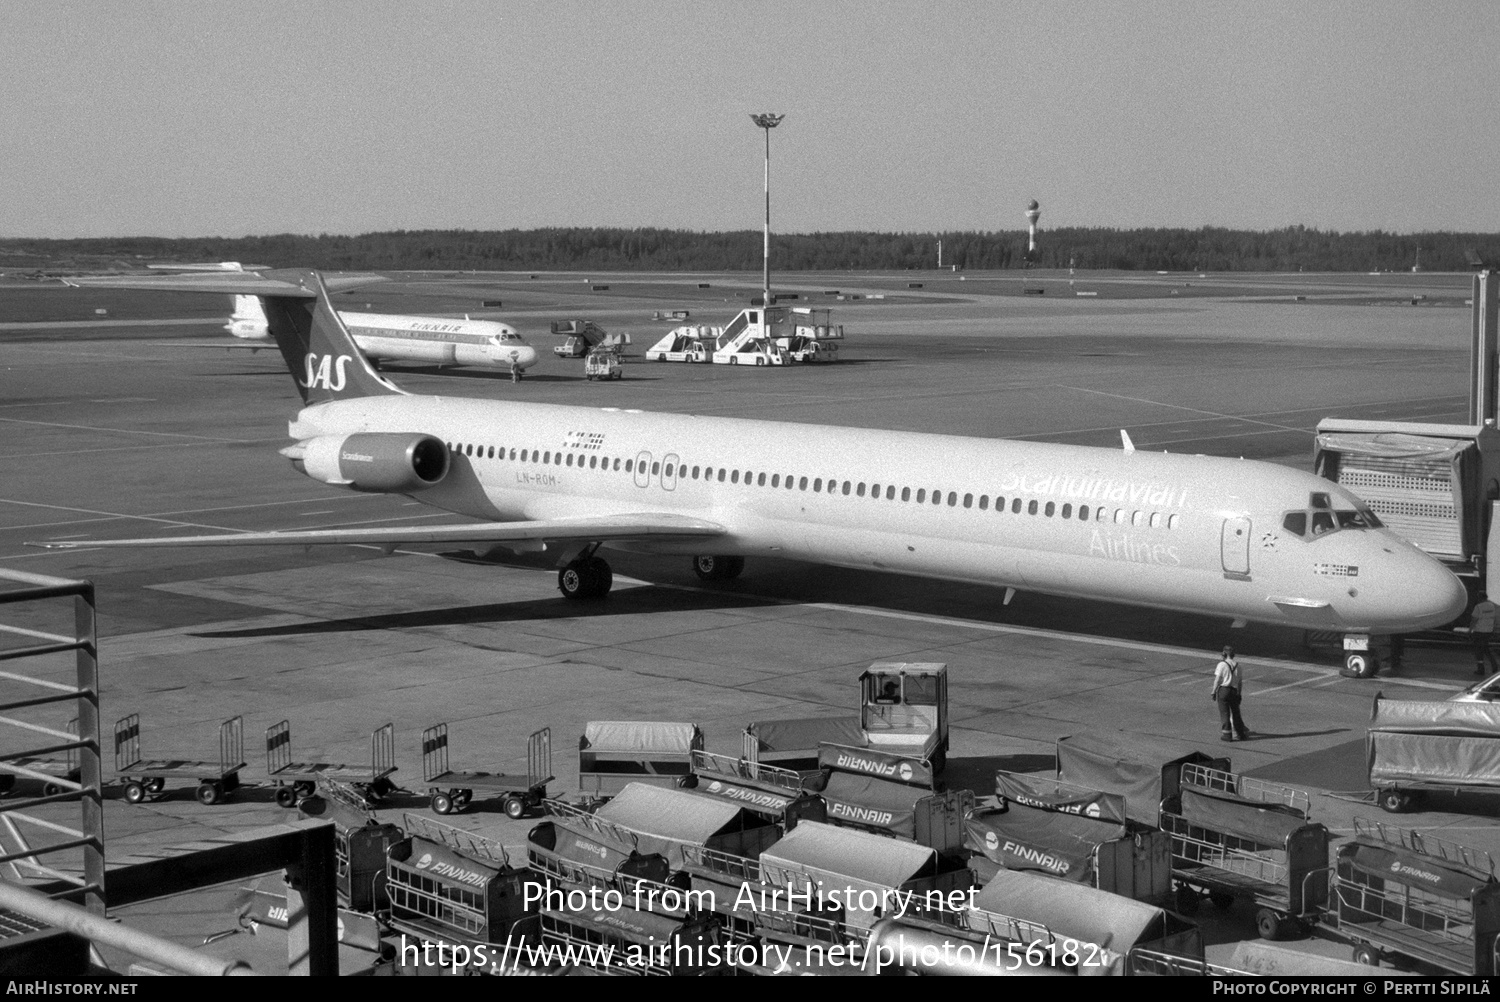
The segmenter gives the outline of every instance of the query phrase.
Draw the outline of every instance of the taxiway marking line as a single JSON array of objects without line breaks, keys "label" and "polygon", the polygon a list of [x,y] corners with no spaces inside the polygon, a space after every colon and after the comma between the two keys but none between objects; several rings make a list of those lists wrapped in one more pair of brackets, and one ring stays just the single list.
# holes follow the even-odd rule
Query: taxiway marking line
[{"label": "taxiway marking line", "polygon": [[1251,418],[1244,418],[1213,411],[1157,401],[1082,387],[1059,384],[1059,388],[1085,393],[1099,395],[1126,401],[1151,405],[1222,419],[1240,420],[1249,423],[1260,424],[1283,431],[1306,432],[1306,428],[1299,428]]},{"label": "taxiway marking line", "polygon": [[40,421],[0,417],[0,421],[17,424],[42,426],[75,430],[82,430],[102,433],[190,439],[198,441],[222,443],[241,444],[268,440],[262,439],[247,440],[176,433],[159,432],[70,424],[58,422]]}]

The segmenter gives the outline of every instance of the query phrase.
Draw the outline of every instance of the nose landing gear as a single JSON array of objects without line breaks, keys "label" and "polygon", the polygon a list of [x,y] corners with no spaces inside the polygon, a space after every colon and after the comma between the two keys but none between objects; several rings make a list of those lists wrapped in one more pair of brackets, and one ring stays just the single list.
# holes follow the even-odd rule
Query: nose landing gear
[{"label": "nose landing gear", "polygon": [[744,558],[739,556],[724,556],[702,555],[693,557],[694,571],[700,579],[713,581],[737,578],[744,569]]}]

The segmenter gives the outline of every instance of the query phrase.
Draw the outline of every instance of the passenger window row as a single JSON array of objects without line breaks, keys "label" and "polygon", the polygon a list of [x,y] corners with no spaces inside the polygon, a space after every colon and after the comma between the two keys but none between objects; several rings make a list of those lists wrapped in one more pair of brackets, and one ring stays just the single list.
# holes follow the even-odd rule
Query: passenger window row
[{"label": "passenger window row", "polygon": [[[1180,523],[1179,514],[1064,503],[1014,497],[979,495],[936,489],[900,487],[900,502],[973,509],[1006,513],[1072,519],[1138,527],[1177,529]],[[672,463],[651,462],[649,475],[799,491],[895,501],[899,495],[897,486],[802,476]],[[510,448],[508,455],[504,447],[448,443],[455,453],[482,459],[495,459],[592,469],[635,472],[635,460],[590,455],[586,465],[584,456],[576,452]]]}]

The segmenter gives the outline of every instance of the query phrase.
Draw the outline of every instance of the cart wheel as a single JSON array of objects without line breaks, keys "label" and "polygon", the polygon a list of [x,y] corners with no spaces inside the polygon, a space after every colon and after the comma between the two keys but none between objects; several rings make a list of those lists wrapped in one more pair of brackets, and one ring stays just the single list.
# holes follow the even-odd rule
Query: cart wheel
[{"label": "cart wheel", "polygon": [[1176,910],[1183,915],[1192,915],[1198,911],[1201,903],[1199,895],[1195,889],[1187,885],[1179,885],[1176,890],[1175,898]]},{"label": "cart wheel", "polygon": [[461,809],[468,806],[473,801],[473,791],[469,789],[457,791],[455,798],[454,796],[455,805]]},{"label": "cart wheel", "polygon": [[225,793],[230,793],[239,788],[240,782],[238,772],[233,772],[225,776],[222,782],[222,788]]},{"label": "cart wheel", "polygon": [[43,785],[42,791],[44,795],[49,797],[57,795],[63,792],[63,788],[57,784],[52,782],[48,782]]},{"label": "cart wheel", "polygon": [[146,797],[146,789],[140,782],[128,782],[124,788],[124,799],[128,802],[134,804],[138,804],[144,801]]},{"label": "cart wheel", "polygon": [[304,799],[313,795],[316,791],[316,783],[304,781],[299,781],[294,783],[292,787],[297,798]]},{"label": "cart wheel", "polygon": [[165,779],[160,777],[147,780],[144,785],[147,792],[153,794],[161,793],[165,787]]},{"label": "cart wheel", "polygon": [[434,794],[431,800],[431,809],[437,814],[442,815],[446,815],[452,812],[453,808],[452,800],[448,794]]},{"label": "cart wheel", "polygon": [[1368,944],[1361,944],[1354,947],[1351,955],[1354,963],[1375,967],[1380,966],[1380,950]]},{"label": "cart wheel", "polygon": [[1209,891],[1209,898],[1213,905],[1221,911],[1227,911],[1233,907],[1235,900],[1235,896],[1227,892],[1217,891]]},{"label": "cart wheel", "polygon": [[525,816],[526,810],[526,805],[523,799],[519,797],[512,796],[506,798],[503,805],[506,815],[513,819],[519,819]]},{"label": "cart wheel", "polygon": [[382,799],[395,790],[396,788],[395,784],[387,778],[383,777],[374,781],[369,787],[370,794],[377,799]]},{"label": "cart wheel", "polygon": [[1410,806],[1410,799],[1409,795],[1395,788],[1388,788],[1379,793],[1379,806],[1384,810],[1391,813],[1402,813]]},{"label": "cart wheel", "polygon": [[1260,908],[1255,916],[1257,933],[1263,939],[1272,941],[1279,940],[1285,937],[1284,923],[1281,917],[1274,911],[1268,908]]},{"label": "cart wheel", "polygon": [[290,809],[295,807],[299,798],[294,787],[288,786],[279,786],[275,792],[275,800],[278,805],[283,808]]},{"label": "cart wheel", "polygon": [[219,784],[211,783],[202,783],[195,792],[196,799],[201,803],[207,805],[213,805],[219,803],[222,798],[223,791]]}]

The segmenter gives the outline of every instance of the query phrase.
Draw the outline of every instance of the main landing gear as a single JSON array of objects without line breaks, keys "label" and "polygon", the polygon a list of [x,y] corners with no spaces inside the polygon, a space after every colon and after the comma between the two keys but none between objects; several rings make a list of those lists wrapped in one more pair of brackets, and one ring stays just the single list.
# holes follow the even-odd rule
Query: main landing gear
[{"label": "main landing gear", "polygon": [[559,570],[558,585],[564,597],[571,600],[579,600],[603,598],[610,591],[612,584],[612,570],[606,561],[594,555],[599,545],[594,543],[579,556]]},{"label": "main landing gear", "polygon": [[693,557],[694,571],[700,579],[711,581],[734,579],[740,575],[744,568],[744,558],[739,556],[721,556],[706,555]]}]

